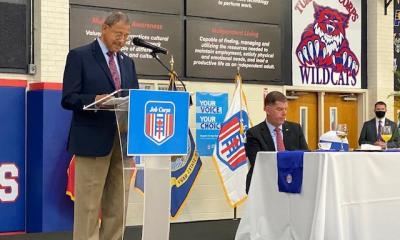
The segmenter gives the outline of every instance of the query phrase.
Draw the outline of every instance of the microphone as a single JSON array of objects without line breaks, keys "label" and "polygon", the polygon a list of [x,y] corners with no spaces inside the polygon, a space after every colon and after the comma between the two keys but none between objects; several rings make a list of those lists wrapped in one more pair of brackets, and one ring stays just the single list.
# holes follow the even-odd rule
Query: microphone
[{"label": "microphone", "polygon": [[168,52],[168,50],[164,48],[156,46],[140,38],[136,37],[135,36],[132,41],[134,45],[146,48],[151,49],[153,53],[158,53],[167,54]]}]

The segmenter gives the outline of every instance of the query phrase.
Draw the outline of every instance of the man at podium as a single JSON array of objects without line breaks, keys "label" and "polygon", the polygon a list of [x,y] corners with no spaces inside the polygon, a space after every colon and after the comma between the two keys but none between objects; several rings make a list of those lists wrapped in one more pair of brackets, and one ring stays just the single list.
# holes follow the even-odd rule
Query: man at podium
[{"label": "man at podium", "polygon": [[[73,111],[67,148],[70,153],[76,155],[75,178],[75,199],[73,240],[96,240],[100,239],[109,240],[121,239],[124,227],[126,205],[123,198],[125,188],[123,182],[123,170],[120,145],[117,129],[117,125],[114,112],[108,111],[84,111],[83,107],[119,89],[128,89],[139,88],[133,60],[120,51],[125,44],[130,32],[130,20],[126,14],[116,11],[107,17],[101,27],[101,36],[89,44],[72,50],[68,53],[63,80],[62,105],[65,109]],[[101,216],[101,226],[99,227],[99,216]]]}]

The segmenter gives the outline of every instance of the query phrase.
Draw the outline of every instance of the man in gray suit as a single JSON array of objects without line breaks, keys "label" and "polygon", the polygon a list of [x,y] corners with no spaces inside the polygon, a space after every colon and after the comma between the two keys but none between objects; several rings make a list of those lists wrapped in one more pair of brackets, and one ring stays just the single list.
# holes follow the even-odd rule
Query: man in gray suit
[{"label": "man in gray suit", "polygon": [[[383,148],[383,149],[387,147],[390,148],[398,148],[400,145],[398,129],[395,123],[389,119],[385,118],[386,110],[386,105],[383,101],[379,101],[375,103],[375,113],[376,117],[364,123],[359,139],[359,145],[364,144],[371,144],[379,146]],[[383,126],[390,126],[392,130],[392,137],[386,144],[381,137],[381,130]]]}]

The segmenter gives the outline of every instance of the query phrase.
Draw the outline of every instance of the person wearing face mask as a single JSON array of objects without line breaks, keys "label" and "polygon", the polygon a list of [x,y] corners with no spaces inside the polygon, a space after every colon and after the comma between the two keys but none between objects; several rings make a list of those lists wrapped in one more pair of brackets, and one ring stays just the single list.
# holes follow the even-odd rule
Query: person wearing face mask
[{"label": "person wearing face mask", "polygon": [[[360,136],[358,141],[359,145],[364,144],[371,144],[379,146],[383,149],[387,147],[390,148],[398,148],[400,145],[400,141],[397,127],[395,123],[385,117],[386,111],[386,105],[383,101],[379,101],[375,103],[375,113],[376,117],[364,123]],[[381,130],[383,126],[390,126],[392,130],[392,137],[386,144],[383,140],[381,136]]]}]

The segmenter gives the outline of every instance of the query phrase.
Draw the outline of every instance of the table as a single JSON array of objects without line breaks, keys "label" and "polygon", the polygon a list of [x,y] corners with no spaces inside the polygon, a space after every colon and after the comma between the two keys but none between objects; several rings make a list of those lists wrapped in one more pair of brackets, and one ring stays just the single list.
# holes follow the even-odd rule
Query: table
[{"label": "table", "polygon": [[277,161],[275,152],[259,152],[257,157],[245,212],[238,229],[235,240],[380,240],[400,240],[400,152],[304,152],[303,182],[301,194],[292,194],[279,192],[277,184]]}]

